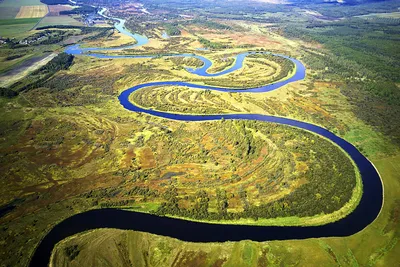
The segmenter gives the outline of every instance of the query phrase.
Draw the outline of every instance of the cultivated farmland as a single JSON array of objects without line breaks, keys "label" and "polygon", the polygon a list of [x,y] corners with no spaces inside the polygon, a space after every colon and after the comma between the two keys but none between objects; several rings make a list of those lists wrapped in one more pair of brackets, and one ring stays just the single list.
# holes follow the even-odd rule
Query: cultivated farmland
[{"label": "cultivated farmland", "polygon": [[25,19],[10,19],[0,20],[0,28],[1,36],[6,38],[9,37],[15,37],[19,38],[32,28],[39,20],[38,18],[29,18]]},{"label": "cultivated farmland", "polygon": [[48,13],[48,9],[46,5],[39,5],[35,6],[21,6],[21,7],[18,13],[15,18],[17,19],[24,18],[39,18],[43,17]]},{"label": "cultivated farmland", "polygon": [[37,6],[41,5],[45,6],[38,0],[17,0],[19,1],[11,0],[2,0],[4,1],[0,1],[0,19],[8,19],[15,18],[16,16],[19,12],[21,7],[24,6]]},{"label": "cultivated farmland", "polygon": [[55,25],[67,25],[80,26],[84,25],[80,22],[69,16],[65,16],[67,15],[63,16],[48,16],[43,19],[39,24],[38,27],[50,26]]}]

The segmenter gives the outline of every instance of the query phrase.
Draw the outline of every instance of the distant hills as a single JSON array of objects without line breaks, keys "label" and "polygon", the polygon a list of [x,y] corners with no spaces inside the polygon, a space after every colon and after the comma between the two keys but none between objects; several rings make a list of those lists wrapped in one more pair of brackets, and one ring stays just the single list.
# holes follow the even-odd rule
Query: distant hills
[{"label": "distant hills", "polygon": [[43,3],[49,5],[65,4],[69,4],[72,3],[68,0],[39,0]]},{"label": "distant hills", "polygon": [[290,0],[289,2],[293,4],[300,4],[298,3],[306,4],[310,4],[314,3],[314,4],[333,3],[337,3],[345,5],[355,5],[369,3],[380,2],[384,2],[388,0]]}]

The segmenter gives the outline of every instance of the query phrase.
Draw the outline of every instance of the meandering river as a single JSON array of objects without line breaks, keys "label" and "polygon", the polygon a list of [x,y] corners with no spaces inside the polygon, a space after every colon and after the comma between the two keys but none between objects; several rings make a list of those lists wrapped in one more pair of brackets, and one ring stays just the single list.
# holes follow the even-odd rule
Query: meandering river
[{"label": "meandering river", "polygon": [[[238,89],[208,86],[178,81],[144,83],[127,89],[120,94],[119,99],[122,106],[128,110],[135,112],[141,112],[163,118],[182,121],[205,121],[226,119],[237,120],[255,120],[275,123],[297,127],[327,138],[340,147],[349,155],[356,165],[360,172],[363,185],[363,194],[359,204],[352,213],[336,222],[320,226],[292,227],[225,225],[202,223],[152,215],[143,213],[116,209],[97,209],[78,214],[66,219],[57,225],[46,235],[37,248],[31,260],[30,266],[46,266],[49,262],[53,247],[60,241],[72,235],[88,230],[100,228],[112,228],[141,231],[177,238],[184,241],[201,242],[212,242],[235,241],[247,239],[258,241],[311,238],[337,236],[347,236],[357,233],[373,222],[380,212],[383,201],[383,188],[379,174],[370,161],[359,152],[353,145],[322,127],[308,123],[287,118],[256,114],[187,115],[159,111],[141,108],[129,101],[129,95],[137,90],[151,86],[164,86],[173,85],[227,92],[246,92],[257,93],[275,90],[289,83],[304,80],[306,73],[305,66],[298,60],[282,55],[272,54],[291,60],[295,66],[295,73],[288,79],[256,88]],[[128,32],[124,26],[125,21],[117,18],[109,18],[118,22],[114,26],[121,32],[136,39],[136,44],[124,47],[112,48],[81,48],[78,44],[67,48],[66,52],[72,54],[90,56],[98,58],[144,58],[155,57],[155,55],[113,55],[94,53],[100,51],[113,51],[145,45],[149,41],[146,37]],[[229,68],[217,73],[207,73],[208,69],[212,66],[212,62],[207,58],[193,54],[166,55],[164,56],[194,57],[203,61],[204,65],[197,69],[187,68],[189,72],[202,76],[220,76],[242,68],[245,57],[256,52],[246,52],[236,56],[234,65]],[[99,13],[104,14],[105,8]]]}]

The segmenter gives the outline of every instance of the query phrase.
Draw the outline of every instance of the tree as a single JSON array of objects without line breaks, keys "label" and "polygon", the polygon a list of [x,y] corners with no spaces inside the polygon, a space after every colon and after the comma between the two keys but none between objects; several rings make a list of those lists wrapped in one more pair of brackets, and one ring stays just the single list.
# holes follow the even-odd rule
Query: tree
[{"label": "tree", "polygon": [[227,195],[225,190],[221,190],[217,188],[216,190],[217,206],[218,214],[223,218],[225,218],[227,215],[227,209],[229,205]]},{"label": "tree", "polygon": [[195,218],[202,219],[207,218],[208,216],[209,198],[207,192],[203,190],[201,190],[196,193],[196,195],[195,204],[193,210],[193,214]]}]

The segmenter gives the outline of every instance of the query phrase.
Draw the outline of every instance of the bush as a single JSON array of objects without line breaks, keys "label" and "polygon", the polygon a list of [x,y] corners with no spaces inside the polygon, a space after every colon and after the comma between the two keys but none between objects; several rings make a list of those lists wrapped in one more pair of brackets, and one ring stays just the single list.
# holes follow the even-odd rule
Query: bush
[{"label": "bush", "polygon": [[12,98],[18,95],[18,93],[10,89],[6,88],[4,88],[0,87],[0,97]]},{"label": "bush", "polygon": [[65,251],[66,254],[71,261],[77,257],[79,255],[80,251],[78,247],[78,245],[74,245],[66,247],[64,251]]}]

